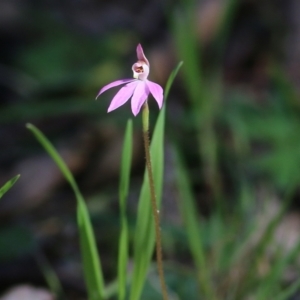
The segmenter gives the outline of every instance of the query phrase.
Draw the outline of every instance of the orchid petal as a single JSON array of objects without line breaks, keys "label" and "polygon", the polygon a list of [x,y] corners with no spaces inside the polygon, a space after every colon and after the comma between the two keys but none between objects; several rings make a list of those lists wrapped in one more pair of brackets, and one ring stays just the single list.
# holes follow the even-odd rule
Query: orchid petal
[{"label": "orchid petal", "polygon": [[137,53],[137,57],[139,61],[144,61],[149,67],[149,62],[144,53],[141,44],[138,44],[136,51]]},{"label": "orchid petal", "polygon": [[136,80],[134,79],[123,79],[119,80],[112,82],[109,84],[104,86],[99,92],[96,98],[97,99],[102,93],[111,88],[116,86],[130,82]]},{"label": "orchid petal", "polygon": [[138,114],[141,108],[141,107],[145,102],[149,94],[149,90],[145,82],[145,81],[138,80],[138,83],[136,87],[131,101],[131,105],[132,111],[135,117]]},{"label": "orchid petal", "polygon": [[155,83],[148,80],[147,81],[147,85],[150,91],[154,98],[157,102],[160,109],[161,109],[163,102],[163,90],[161,86]]},{"label": "orchid petal", "polygon": [[126,85],[119,90],[112,100],[108,109],[108,112],[112,112],[111,111],[116,109],[127,102],[130,97],[131,97],[137,86],[139,82],[138,81],[138,80],[133,81],[135,82],[131,82]]}]

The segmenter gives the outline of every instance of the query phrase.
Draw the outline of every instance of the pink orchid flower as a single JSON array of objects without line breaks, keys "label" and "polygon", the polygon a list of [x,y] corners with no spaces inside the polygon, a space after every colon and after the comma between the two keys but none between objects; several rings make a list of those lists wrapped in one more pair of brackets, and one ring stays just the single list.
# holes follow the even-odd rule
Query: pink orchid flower
[{"label": "pink orchid flower", "polygon": [[149,95],[151,93],[157,102],[160,109],[161,109],[163,102],[163,90],[161,86],[155,83],[148,80],[147,78],[149,74],[150,68],[149,62],[145,56],[141,45],[139,44],[136,49],[138,61],[132,66],[133,74],[134,79],[123,79],[115,81],[103,87],[99,92],[96,98],[97,99],[102,93],[111,88],[126,83],[126,85],[119,90],[112,100],[108,109],[108,113],[118,108],[124,104],[132,97],[131,102],[131,108],[135,117],[138,114],[143,104],[146,102]]}]

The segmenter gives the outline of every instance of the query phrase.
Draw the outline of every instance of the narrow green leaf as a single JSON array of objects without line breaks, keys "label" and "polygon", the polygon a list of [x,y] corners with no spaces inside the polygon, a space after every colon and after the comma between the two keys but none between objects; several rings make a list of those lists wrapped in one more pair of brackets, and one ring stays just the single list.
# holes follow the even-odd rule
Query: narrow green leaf
[{"label": "narrow green leaf", "polygon": [[[131,300],[139,300],[142,290],[153,251],[155,243],[155,238],[154,225],[152,213],[149,185],[149,181],[147,173],[145,173],[142,187],[139,199],[137,220],[134,243],[134,265],[131,292]],[[165,105],[159,115],[155,128],[150,149],[152,160],[152,167],[158,208],[160,207],[163,179],[163,151],[164,131]]]},{"label": "narrow green leaf", "polygon": [[298,278],[293,284],[284,291],[274,298],[274,300],[286,300],[288,299],[299,290],[300,286],[300,278]]},{"label": "narrow green leaf", "polygon": [[224,1],[224,7],[222,11],[222,16],[221,14],[219,25],[216,32],[214,43],[214,45],[216,52],[215,56],[216,62],[213,62],[217,69],[218,68],[222,65],[221,60],[223,56],[225,51],[224,50],[226,45],[226,41],[228,41],[228,38],[235,14],[239,4],[240,4],[240,1],[236,0],[226,0],[228,1]]},{"label": "narrow green leaf", "polygon": [[19,179],[20,175],[17,175],[11,179],[4,184],[0,189],[0,200],[6,192],[13,186],[18,179]]},{"label": "narrow green leaf", "polygon": [[121,230],[119,242],[118,270],[118,300],[124,300],[126,296],[127,271],[128,255],[128,226],[126,214],[126,202],[128,194],[130,177],[130,171],[132,156],[132,121],[128,120],[126,129],[123,148],[121,164],[121,174],[119,192],[120,212],[121,226]]},{"label": "narrow green leaf", "polygon": [[77,219],[79,230],[80,246],[82,255],[85,280],[87,285],[88,299],[91,300],[100,300],[105,299],[104,284],[102,271],[94,234],[89,215],[87,207],[72,174],[67,166],[49,140],[45,137],[41,131],[31,124],[27,124],[27,128],[32,131],[36,138],[48,153],[57,165],[72,188],[77,200]]},{"label": "narrow green leaf", "polygon": [[198,53],[201,53],[201,45],[200,48],[196,37],[195,26],[195,16],[194,12],[190,9],[184,9],[179,13],[174,15],[174,19],[172,23],[173,30],[178,51],[180,55],[183,59],[185,63],[184,74],[184,80],[186,84],[188,94],[190,99],[194,106],[194,108],[198,110],[206,99],[202,96],[205,89],[201,65],[201,55]]},{"label": "narrow green leaf", "polygon": [[57,275],[51,265],[47,259],[42,253],[38,252],[35,255],[36,260],[44,276],[46,282],[49,288],[53,294],[58,299],[64,299],[65,297],[61,283]]},{"label": "narrow green leaf", "polygon": [[297,242],[297,243],[291,251],[285,256],[280,259],[276,260],[272,266],[270,271],[266,278],[262,280],[260,290],[258,291],[258,295],[256,296],[257,300],[261,300],[273,298],[274,294],[274,286],[279,286],[282,279],[282,275],[289,264],[296,260],[299,254],[300,248],[300,241]]},{"label": "narrow green leaf", "polygon": [[292,191],[294,191],[293,184],[292,182],[288,190],[287,190],[285,198],[280,209],[267,226],[264,231],[256,245],[253,251],[254,254],[250,261],[252,261],[248,268],[247,275],[247,281],[242,289],[246,293],[253,288],[253,287],[258,280],[256,271],[260,261],[265,254],[269,245],[273,238],[274,233],[283,217],[290,204],[292,197]]},{"label": "narrow green leaf", "polygon": [[[132,282],[130,296],[130,300],[139,300],[142,292],[154,247],[155,245],[155,238],[154,223],[152,213],[149,184],[149,180],[147,172],[145,171],[144,179],[139,199],[137,220],[134,243],[134,265]],[[164,160],[163,156],[164,150],[164,129],[165,117],[166,101],[170,87],[179,70],[182,65],[181,61],[171,74],[166,85],[165,96],[165,103],[160,113],[157,121],[155,127],[150,148],[152,162],[152,166],[157,202],[157,206],[160,207],[163,183],[163,170]]]},{"label": "narrow green leaf", "polygon": [[176,149],[174,148],[175,165],[177,182],[178,186],[178,190],[180,197],[179,206],[187,233],[187,236],[190,249],[197,268],[197,272],[199,276],[199,281],[203,292],[207,299],[217,299],[214,290],[206,262],[205,252],[202,240],[200,234],[199,225],[197,211],[195,204],[195,201],[190,182],[187,172],[180,156]]},{"label": "narrow green leaf", "polygon": [[183,64],[183,61],[180,61],[173,71],[171,73],[166,84],[165,90],[164,93],[164,100],[166,101],[168,97],[170,89],[173,83],[176,76]]}]

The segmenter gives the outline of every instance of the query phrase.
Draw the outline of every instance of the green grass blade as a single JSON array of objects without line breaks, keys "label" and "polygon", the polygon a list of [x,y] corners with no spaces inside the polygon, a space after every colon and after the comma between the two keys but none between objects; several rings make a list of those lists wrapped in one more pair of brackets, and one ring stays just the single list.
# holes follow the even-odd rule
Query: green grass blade
[{"label": "green grass blade", "polygon": [[47,284],[50,290],[57,299],[62,299],[66,298],[60,281],[57,275],[47,259],[41,252],[37,252],[35,255],[36,260],[39,266]]},{"label": "green grass blade", "polygon": [[266,278],[262,281],[261,286],[262,286],[258,294],[259,295],[255,297],[259,300],[262,300],[271,298],[275,295],[272,294],[274,286],[279,286],[282,279],[282,274],[284,274],[284,270],[288,267],[288,265],[297,259],[300,249],[300,241],[298,241],[298,242],[294,247],[286,256],[282,257],[279,259],[275,260],[274,264],[269,272],[269,273]]},{"label": "green grass blade", "polygon": [[183,60],[185,64],[184,73],[183,79],[184,79],[189,97],[193,104],[195,109],[199,110],[204,102],[203,92],[205,91],[201,66],[201,55],[198,54],[201,50],[197,41],[195,30],[195,18],[194,13],[190,10],[184,10],[182,13],[175,15],[172,24],[173,30],[178,51]]},{"label": "green grass blade", "polygon": [[277,213],[269,223],[265,229],[253,251],[254,254],[250,261],[251,262],[248,268],[247,274],[247,280],[244,287],[241,290],[245,293],[252,289],[256,282],[259,280],[257,276],[257,268],[261,259],[262,259],[266,252],[268,246],[272,240],[275,231],[282,219],[285,213],[289,206],[292,199],[292,192],[294,189],[292,183],[290,188],[287,192],[283,203],[280,209]]},{"label": "green grass blade", "polygon": [[[130,300],[139,300],[141,294],[153,251],[155,243],[155,239],[154,224],[153,220],[150,195],[148,174],[145,173],[141,191],[139,199],[137,220],[135,233],[134,246],[134,265],[132,282]],[[163,153],[165,110],[165,105],[159,115],[155,128],[150,148],[152,160],[152,166],[155,188],[157,199],[157,206],[160,207],[161,198],[163,181]]]},{"label": "green grass blade", "polygon": [[174,17],[173,26],[174,35],[178,51],[185,63],[184,74],[183,78],[188,98],[191,104],[190,114],[192,122],[195,127],[198,144],[198,148],[203,164],[203,176],[207,184],[212,187],[212,196],[216,204],[219,214],[224,210],[222,198],[222,191],[220,181],[220,173],[218,163],[218,141],[214,123],[220,109],[221,93],[222,95],[221,71],[217,69],[214,73],[209,73],[204,76],[203,71],[202,53],[201,41],[198,41],[197,35],[195,31],[196,16],[194,7],[191,6],[184,9]]},{"label": "green grass blade", "polygon": [[177,178],[178,190],[180,197],[179,206],[183,221],[185,226],[190,250],[192,254],[196,266],[200,284],[202,290],[207,299],[216,299],[210,276],[206,262],[205,253],[201,237],[199,231],[199,225],[197,211],[195,204],[195,199],[192,190],[189,178],[185,167],[179,154],[177,150],[174,149],[175,158],[176,178]]},{"label": "green grass blade", "polygon": [[59,154],[47,138],[46,138],[41,131],[31,124],[27,124],[27,128],[32,131],[36,138],[55,162],[72,188],[76,197],[77,203],[77,219],[79,230],[80,245],[83,262],[84,275],[87,287],[88,297],[89,300],[100,300],[105,299],[104,283],[103,276],[96,244],[95,238],[90,219],[87,207],[72,174],[65,163],[62,159]]},{"label": "green grass blade", "polygon": [[126,214],[126,202],[128,194],[130,177],[130,171],[132,156],[132,121],[128,120],[126,129],[123,148],[121,164],[121,176],[120,181],[119,194],[121,226],[121,230],[119,242],[118,272],[118,300],[124,300],[126,296],[127,273],[128,253],[128,226]]},{"label": "green grass blade", "polygon": [[226,43],[228,40],[228,38],[230,31],[235,15],[237,9],[239,4],[240,4],[240,1],[236,0],[229,0],[225,1],[224,6],[217,31],[215,37],[214,45],[216,48],[215,60],[214,64],[216,68],[220,68],[222,56],[224,55]]},{"label": "green grass blade", "polygon": [[277,297],[274,298],[274,300],[286,300],[288,299],[299,290],[300,286],[300,278],[298,278],[293,284],[284,291],[280,293]]},{"label": "green grass blade", "polygon": [[173,71],[171,73],[166,84],[165,90],[164,93],[164,101],[165,99],[165,102],[168,97],[170,89],[179,71],[183,64],[183,61],[180,61]]},{"label": "green grass blade", "polygon": [[[144,179],[139,199],[137,220],[134,243],[134,266],[133,273],[130,296],[130,300],[139,300],[142,292],[148,269],[155,244],[155,240],[154,223],[152,213],[148,175],[146,171],[145,172]],[[157,206],[160,207],[163,183],[163,170],[164,160],[163,156],[164,150],[164,129],[166,102],[159,115],[154,131],[150,148],[152,162],[152,166],[155,188],[157,199]],[[166,85],[165,96],[165,103],[167,98],[170,88],[183,62],[180,62],[171,74]]]},{"label": "green grass blade", "polygon": [[0,200],[6,192],[15,184],[18,179],[19,179],[20,175],[17,175],[11,179],[4,184],[0,189]]}]

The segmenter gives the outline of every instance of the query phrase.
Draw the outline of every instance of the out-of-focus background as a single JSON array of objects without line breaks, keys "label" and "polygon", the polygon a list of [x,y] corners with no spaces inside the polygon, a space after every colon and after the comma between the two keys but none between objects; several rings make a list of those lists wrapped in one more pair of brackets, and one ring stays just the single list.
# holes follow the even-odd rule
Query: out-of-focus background
[{"label": "out-of-focus background", "polygon": [[[85,299],[85,289],[82,273],[75,213],[76,202],[71,190],[59,171],[25,126],[28,121],[40,128],[55,145],[73,173],[89,207],[107,282],[113,281],[116,275],[119,223],[118,192],[120,156],[126,119],[134,118],[134,152],[128,210],[131,230],[134,226],[137,202],[144,169],[140,116],[133,118],[129,103],[108,115],[106,110],[116,90],[107,91],[95,102],[95,97],[102,86],[114,80],[132,77],[131,65],[136,61],[136,45],[141,43],[151,66],[150,78],[164,87],[170,73],[181,59],[184,64],[171,90],[167,105],[165,149],[165,171],[162,212],[164,254],[169,270],[168,282],[178,294],[179,299],[197,299],[194,282],[187,268],[193,266],[182,224],[178,201],[185,201],[178,196],[173,159],[174,144],[185,161],[199,212],[199,219],[209,220],[218,208],[234,220],[237,203],[245,205],[244,222],[260,224],[256,229],[258,234],[280,209],[288,193],[289,205],[269,245],[286,252],[295,246],[300,231],[299,196],[300,172],[300,106],[299,97],[300,75],[300,2],[296,0],[244,0],[158,1],[114,0],[108,1],[86,0],[70,1],[0,0],[0,185],[17,174],[21,174],[20,180],[0,201],[0,299],[25,299],[25,294],[30,293],[28,299],[52,299],[45,278],[45,265],[53,268],[63,287],[66,299]],[[283,285],[292,283],[299,274],[296,269],[287,269],[283,275]],[[152,129],[158,114],[156,102],[150,99]],[[16,293],[24,288],[22,296],[7,298],[9,293]],[[261,267],[262,275],[271,262],[263,261]],[[223,228],[222,237],[235,240]],[[207,247],[213,248],[207,236]],[[226,290],[226,283],[219,288]]]}]

